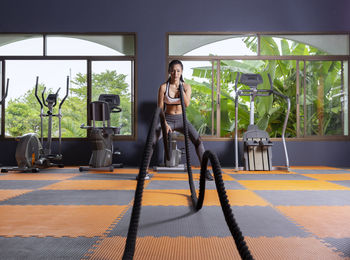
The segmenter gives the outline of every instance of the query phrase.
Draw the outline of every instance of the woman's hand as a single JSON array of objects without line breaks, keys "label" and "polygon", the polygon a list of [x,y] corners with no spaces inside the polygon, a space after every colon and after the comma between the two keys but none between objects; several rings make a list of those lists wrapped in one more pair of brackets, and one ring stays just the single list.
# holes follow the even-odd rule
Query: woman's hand
[{"label": "woman's hand", "polygon": [[191,86],[189,84],[183,83],[183,91],[184,103],[185,107],[189,106],[191,98]]},{"label": "woman's hand", "polygon": [[172,130],[171,128],[167,123],[166,125],[166,132],[169,133],[170,132],[171,134]]}]

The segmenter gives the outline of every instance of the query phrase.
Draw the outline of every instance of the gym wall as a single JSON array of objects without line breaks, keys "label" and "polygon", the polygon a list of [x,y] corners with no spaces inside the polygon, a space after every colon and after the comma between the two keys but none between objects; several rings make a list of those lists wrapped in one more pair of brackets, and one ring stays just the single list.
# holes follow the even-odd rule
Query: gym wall
[{"label": "gym wall", "polygon": [[[333,1],[329,0],[296,0],[292,1],[288,0],[182,0],[171,1],[161,0],[138,0],[124,1],[102,0],[63,0],[57,1],[37,0],[33,1],[19,0],[1,0],[0,32],[20,33],[51,32],[63,33],[68,32],[80,33],[99,32],[103,33],[114,32],[135,32],[137,36],[137,91],[136,95],[137,107],[137,140],[117,142],[115,144],[123,153],[118,160],[130,166],[135,166],[140,163],[144,144],[147,135],[148,125],[156,105],[157,90],[160,84],[165,80],[166,62],[166,33],[171,32],[329,32],[350,32],[350,17],[347,13],[350,9],[350,2],[346,0]],[[287,143],[291,165],[319,165],[350,166],[350,141],[292,141]],[[64,160],[66,164],[86,164],[90,156],[89,143],[84,141],[63,140],[63,147]],[[218,153],[222,166],[232,166],[234,161],[233,142],[221,141],[207,141],[204,146]],[[16,145],[15,140],[1,140],[0,156],[2,164],[15,164],[14,153]],[[281,143],[277,143],[274,148],[273,164],[282,165],[284,161]],[[194,150],[192,150],[193,165],[198,165]]]}]

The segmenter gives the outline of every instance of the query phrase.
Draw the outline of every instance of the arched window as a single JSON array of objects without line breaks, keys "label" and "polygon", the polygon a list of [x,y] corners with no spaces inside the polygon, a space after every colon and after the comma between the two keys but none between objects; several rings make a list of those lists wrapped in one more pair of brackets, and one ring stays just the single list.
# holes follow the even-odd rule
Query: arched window
[{"label": "arched window", "polygon": [[[62,137],[67,138],[87,137],[86,130],[81,129],[79,125],[88,123],[88,116],[87,109],[89,102],[98,99],[98,95],[103,93],[120,95],[122,112],[112,116],[112,124],[122,126],[120,138],[133,138],[135,133],[134,110],[134,95],[135,87],[134,82],[135,58],[135,34],[105,35],[81,35],[77,34],[59,35],[52,34],[34,35],[25,34],[21,35],[4,34],[0,36],[0,52],[1,66],[5,72],[2,76],[2,83],[9,77],[10,83],[7,100],[4,106],[3,136],[14,137],[30,132],[40,133],[40,107],[34,96],[35,77],[39,77],[39,93],[46,87],[46,93],[55,92],[60,88],[59,98],[65,95],[67,75],[70,80],[70,88],[69,95],[62,107]],[[54,121],[54,129],[58,122]],[[58,132],[54,132],[54,136],[58,136]]]},{"label": "arched window", "polygon": [[[330,35],[282,34],[284,35],[258,34],[193,34],[168,34],[168,40],[169,52],[168,59],[181,59],[184,64],[184,78],[192,87],[192,101],[189,109],[188,116],[200,133],[208,137],[223,138],[227,137],[231,138],[234,131],[234,104],[235,94],[234,85],[237,73],[259,73],[263,75],[264,83],[263,88],[269,88],[267,73],[271,75],[276,89],[291,98],[292,108],[286,135],[290,138],[349,138],[348,89],[349,35],[338,34]],[[262,98],[257,101],[255,113],[256,124],[261,128],[268,131],[271,137],[280,137],[286,107],[275,100],[267,100]],[[237,126],[240,132],[244,132],[249,123],[249,102],[245,96],[239,99],[239,121]]]}]

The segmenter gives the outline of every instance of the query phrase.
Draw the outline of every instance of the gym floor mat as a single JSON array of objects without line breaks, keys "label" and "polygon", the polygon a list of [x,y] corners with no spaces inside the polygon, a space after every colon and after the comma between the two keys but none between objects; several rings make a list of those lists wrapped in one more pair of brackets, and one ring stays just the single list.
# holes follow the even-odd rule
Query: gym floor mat
[{"label": "gym floor mat", "polygon": [[[130,222],[130,218],[139,169],[133,168],[116,169],[112,172],[100,171],[79,172],[79,167],[42,169],[39,173],[12,173],[0,174],[0,260],[17,259],[121,259]],[[224,185],[236,220],[255,259],[350,259],[350,230],[348,224],[350,217],[350,171],[344,168],[322,166],[292,167],[290,171],[236,171],[232,168],[223,168]],[[206,182],[204,207],[196,213],[192,208],[187,173],[181,172],[155,172],[151,170],[152,178],[145,183],[135,255],[134,259],[240,259],[235,244],[226,224],[219,201],[214,181]],[[193,169],[197,193],[199,184],[199,167]]]},{"label": "gym floor mat", "polygon": [[350,188],[350,180],[346,180],[344,181],[332,181],[332,183],[336,183],[335,184],[343,186],[348,187]]},{"label": "gym floor mat", "polygon": [[123,211],[126,206],[86,206],[82,205],[76,206],[64,206],[60,205],[54,206],[50,205],[46,206],[18,205],[0,205],[0,237],[29,237],[33,236],[40,237],[45,237],[49,236],[56,237],[76,237],[80,236],[89,237],[102,236],[113,222],[115,218],[119,216]]},{"label": "gym floor mat", "polygon": [[37,191],[28,192],[12,198],[10,198],[5,201],[0,201],[0,205],[127,205],[133,198],[134,194],[134,190],[125,190],[118,192],[114,190],[64,190],[66,191],[58,190],[35,190]]},{"label": "gym floor mat", "polygon": [[309,177],[314,179],[330,181],[337,181],[350,180],[350,173],[344,173],[342,174],[303,174],[303,176]]},{"label": "gym floor mat", "polygon": [[312,180],[314,179],[311,175],[310,177],[296,174],[250,174],[244,173],[246,174],[238,174],[230,175],[236,180]]},{"label": "gym floor mat", "polygon": [[22,189],[24,190],[0,190],[0,202],[4,200],[7,200],[11,198],[16,197],[18,196],[32,191],[33,190],[26,190]]},{"label": "gym floor mat", "polygon": [[277,181],[273,180],[243,180],[237,182],[251,190],[350,190],[350,189],[336,184],[324,181],[312,180],[288,180],[290,181],[282,180]]},{"label": "gym floor mat", "polygon": [[[188,180],[188,176],[187,173],[158,173],[154,175],[153,180]],[[227,180],[234,180],[232,177],[227,174],[222,174],[222,177],[224,181]],[[199,174],[194,173],[193,175],[193,179],[195,180],[199,180],[200,174],[198,173]]]},{"label": "gym floor mat", "polygon": [[[165,181],[153,180],[147,185],[146,189],[188,189],[189,185],[188,181],[179,181],[175,180],[171,181]],[[235,181],[225,181],[224,185],[226,189],[244,189],[244,187]],[[209,181],[211,182],[206,182],[206,190],[216,190],[216,186],[214,181]],[[199,187],[199,181],[194,181],[194,184],[197,190]]]},{"label": "gym floor mat", "polygon": [[[175,238],[171,237],[141,237],[137,239],[136,249],[134,257],[135,260],[172,259],[189,259],[193,260],[214,259],[226,260],[241,259],[235,247],[233,239],[229,237],[222,238],[220,237],[204,238],[200,237],[179,237]],[[254,238],[247,237],[246,241],[254,258],[261,260],[282,259],[286,260],[305,259],[317,259],[338,260],[343,259],[340,253],[336,253],[316,239],[312,238],[297,238],[299,237],[283,238],[279,237],[273,238],[268,238],[264,237]],[[124,250],[125,238],[121,237],[107,237],[99,244],[94,252],[88,259],[121,259]]]},{"label": "gym floor mat", "polygon": [[[136,184],[135,180],[63,180],[61,182],[46,186],[46,187],[42,189],[60,190],[133,190],[136,188]],[[147,182],[146,180],[146,184],[147,186]]]},{"label": "gym floor mat", "polygon": [[69,179],[75,176],[78,176],[78,174],[57,174],[52,173],[50,174],[42,173],[38,173],[34,174],[28,173],[22,174],[24,173],[14,173],[16,174],[11,174],[1,175],[0,177],[0,181],[5,180],[62,180]]},{"label": "gym floor mat", "polygon": [[331,237],[334,238],[350,238],[350,229],[348,228],[349,224],[350,214],[350,206],[307,206],[309,207],[301,206],[277,206],[277,208],[285,215],[292,219],[297,223],[302,226],[309,231],[321,238]]},{"label": "gym floor mat", "polygon": [[11,189],[37,189],[54,183],[58,181],[38,180],[1,180],[0,183],[0,190]]},{"label": "gym floor mat", "polygon": [[[152,206],[158,205],[159,206],[191,206],[191,198],[189,190],[177,190],[173,189],[171,190],[145,190],[143,196],[143,205]],[[264,206],[268,204],[260,197],[253,192],[248,190],[227,190],[226,194],[230,202],[231,206],[236,205],[245,205],[254,206],[258,205]],[[204,206],[220,206],[220,203],[217,192],[216,190],[206,190],[204,200]]]},{"label": "gym floor mat", "polygon": [[305,190],[301,191],[289,190],[260,190],[254,192],[275,206],[283,205],[286,206],[320,206],[324,205],[341,206],[350,205],[350,190]]}]

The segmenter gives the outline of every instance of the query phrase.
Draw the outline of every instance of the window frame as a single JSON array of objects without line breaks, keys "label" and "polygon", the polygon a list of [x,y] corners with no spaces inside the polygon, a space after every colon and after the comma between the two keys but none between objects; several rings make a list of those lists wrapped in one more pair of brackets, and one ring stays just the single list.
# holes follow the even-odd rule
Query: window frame
[{"label": "window frame", "polygon": [[[2,93],[5,91],[6,71],[6,61],[9,60],[79,60],[86,61],[87,67],[86,66],[87,80],[87,91],[86,112],[87,124],[91,123],[90,112],[90,107],[92,87],[92,80],[91,75],[92,72],[91,65],[93,61],[130,61],[132,65],[131,68],[131,115],[132,119],[131,126],[132,135],[118,135],[113,137],[114,140],[124,140],[135,141],[137,138],[137,117],[136,113],[137,109],[137,81],[136,77],[137,73],[137,34],[132,32],[98,33],[46,33],[0,33],[0,35],[17,35],[21,34],[26,35],[41,35],[43,38],[43,55],[26,55],[24,56],[20,55],[0,56],[1,69]],[[134,36],[134,55],[117,56],[117,55],[110,56],[96,55],[98,56],[88,55],[81,55],[77,56],[69,55],[65,56],[61,55],[58,56],[46,54],[47,49],[46,40],[47,36],[58,35],[58,34],[62,36],[76,35],[97,36]],[[5,137],[5,101],[1,107],[1,130],[0,139],[15,139],[15,137]],[[84,140],[88,139],[88,135],[85,137],[62,137],[62,140]],[[53,138],[53,140],[58,140],[58,138]]]},{"label": "window frame", "polygon": [[[350,72],[350,46],[348,47],[348,55],[319,55],[315,56],[299,55],[280,56],[268,55],[261,55],[260,44],[260,36],[269,36],[274,37],[290,35],[346,35],[350,44],[350,32],[328,33],[315,33],[305,32],[299,33],[277,32],[217,32],[213,33],[203,32],[168,32],[166,35],[166,64],[169,64],[170,60],[177,59],[183,61],[208,61],[217,64],[217,86],[218,91],[217,94],[220,95],[220,61],[223,60],[292,60],[298,62],[296,63],[311,61],[344,61],[348,62],[348,69],[347,73],[349,78]],[[245,36],[257,36],[257,54],[253,55],[219,56],[202,56],[198,55],[194,56],[176,55],[169,55],[169,37],[176,35],[187,35],[191,36],[196,35],[228,35],[244,37]],[[297,137],[289,138],[285,138],[289,141],[349,141],[350,139],[350,131],[347,136],[301,136],[300,122],[297,128],[298,133]],[[216,127],[216,135],[206,136],[202,136],[202,139],[208,141],[230,141],[235,137],[220,137],[220,103],[216,97],[216,101],[211,101],[216,103]],[[348,129],[350,126],[350,104],[349,99],[350,81],[349,79],[347,87],[348,89]],[[290,111],[297,113],[297,121],[301,120],[299,110],[295,111]],[[297,91],[301,89],[299,80],[297,80],[296,85]],[[274,141],[281,141],[281,138],[270,138]],[[296,75],[300,76],[300,69]],[[296,107],[300,106],[299,101]],[[165,79],[168,76],[166,72]]]}]

